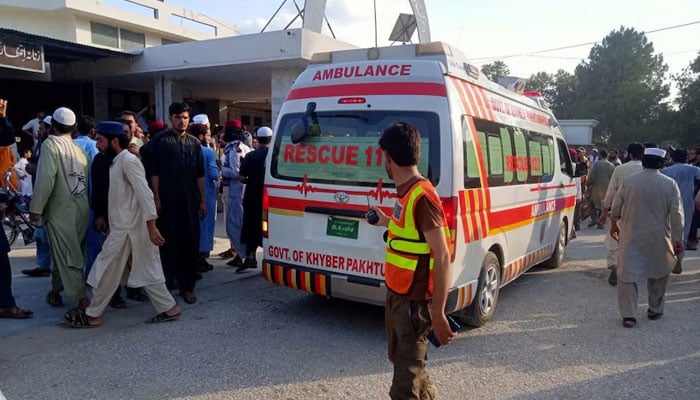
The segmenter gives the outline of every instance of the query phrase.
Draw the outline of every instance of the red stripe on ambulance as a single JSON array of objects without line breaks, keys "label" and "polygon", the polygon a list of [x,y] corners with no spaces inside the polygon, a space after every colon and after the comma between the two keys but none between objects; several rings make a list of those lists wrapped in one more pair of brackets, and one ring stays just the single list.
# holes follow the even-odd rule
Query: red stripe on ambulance
[{"label": "red stripe on ambulance", "polygon": [[445,85],[440,83],[420,82],[383,82],[379,83],[359,83],[330,85],[307,87],[292,89],[288,94],[286,100],[296,100],[300,99],[329,97],[352,96],[383,95],[417,95],[447,97],[447,91]]}]

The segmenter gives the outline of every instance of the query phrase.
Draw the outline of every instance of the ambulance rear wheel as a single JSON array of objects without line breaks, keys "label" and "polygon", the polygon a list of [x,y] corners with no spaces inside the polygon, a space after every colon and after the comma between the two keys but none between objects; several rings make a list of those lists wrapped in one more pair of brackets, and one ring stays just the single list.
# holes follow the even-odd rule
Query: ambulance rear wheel
[{"label": "ambulance rear wheel", "polygon": [[497,256],[493,252],[488,252],[483,261],[478,283],[475,298],[470,306],[458,314],[461,320],[468,325],[476,327],[481,327],[490,320],[494,313],[498,299],[500,290],[500,263]]},{"label": "ambulance rear wheel", "polygon": [[567,235],[566,223],[562,221],[559,231],[556,243],[555,244],[555,249],[551,257],[547,260],[542,263],[544,267],[555,269],[559,267],[563,264],[564,253],[566,244],[566,233]]}]

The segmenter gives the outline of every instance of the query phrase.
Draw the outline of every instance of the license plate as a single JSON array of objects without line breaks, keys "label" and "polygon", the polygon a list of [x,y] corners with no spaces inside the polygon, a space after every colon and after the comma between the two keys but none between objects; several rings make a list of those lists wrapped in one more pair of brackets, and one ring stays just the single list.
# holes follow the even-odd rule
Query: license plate
[{"label": "license plate", "polygon": [[352,239],[358,239],[359,221],[335,217],[330,216],[328,219],[326,232],[328,236],[333,236]]}]

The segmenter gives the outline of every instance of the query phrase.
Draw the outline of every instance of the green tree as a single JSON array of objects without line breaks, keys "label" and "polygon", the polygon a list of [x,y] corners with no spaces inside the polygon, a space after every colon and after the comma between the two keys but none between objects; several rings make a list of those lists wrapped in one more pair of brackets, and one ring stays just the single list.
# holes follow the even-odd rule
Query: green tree
[{"label": "green tree", "polygon": [[500,77],[508,76],[510,73],[509,67],[502,61],[498,60],[492,63],[484,64],[481,68],[481,72],[487,76],[491,81],[497,82]]},{"label": "green tree", "polygon": [[599,142],[622,146],[633,140],[639,140],[651,134],[651,128],[664,110],[661,100],[669,95],[669,87],[664,82],[664,76],[668,69],[661,55],[655,55],[653,45],[642,32],[638,32],[632,28],[621,27],[604,38],[601,44],[595,45],[589,53],[589,59],[578,65],[575,72],[577,83],[573,110],[576,118],[596,118],[600,123],[594,134],[594,139]]},{"label": "green tree", "polygon": [[551,74],[544,72],[539,72],[530,76],[526,86],[526,90],[540,92],[552,110],[555,116],[560,119],[572,118],[574,114],[572,105],[575,100],[576,92],[576,77],[560,68],[555,74]]},{"label": "green tree", "polygon": [[674,76],[679,91],[679,95],[676,101],[678,108],[677,116],[675,123],[682,125],[676,129],[676,137],[685,145],[696,145],[700,144],[700,52],[696,59],[689,64],[681,73]]}]

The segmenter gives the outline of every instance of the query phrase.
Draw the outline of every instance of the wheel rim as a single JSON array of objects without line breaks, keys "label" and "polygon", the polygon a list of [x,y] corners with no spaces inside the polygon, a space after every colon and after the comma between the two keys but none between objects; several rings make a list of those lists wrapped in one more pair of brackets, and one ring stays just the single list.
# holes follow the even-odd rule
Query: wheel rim
[{"label": "wheel rim", "polygon": [[563,255],[565,247],[565,229],[563,225],[560,230],[560,232],[557,245],[557,262],[560,263],[563,261]]},{"label": "wheel rim", "polygon": [[484,284],[480,296],[481,310],[483,314],[488,314],[495,306],[496,299],[498,288],[498,273],[496,267],[491,266],[485,271]]}]

